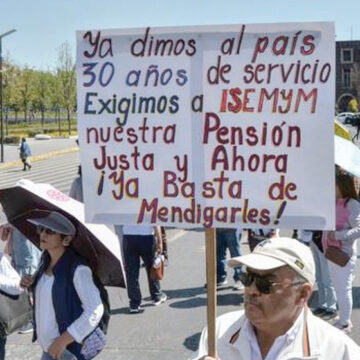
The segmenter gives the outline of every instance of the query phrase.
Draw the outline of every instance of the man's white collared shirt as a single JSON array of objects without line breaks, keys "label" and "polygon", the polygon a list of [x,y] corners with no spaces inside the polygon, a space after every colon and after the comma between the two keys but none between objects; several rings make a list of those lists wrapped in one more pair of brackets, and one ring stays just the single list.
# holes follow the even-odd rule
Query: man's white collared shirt
[{"label": "man's white collared shirt", "polygon": [[303,332],[304,319],[303,310],[290,329],[283,335],[276,338],[265,358],[263,359],[261,353],[259,344],[256,336],[255,331],[253,326],[247,318],[244,322],[243,330],[248,338],[250,344],[251,350],[251,360],[278,360],[280,354],[283,356],[294,351],[294,343],[295,339],[300,331]]},{"label": "man's white collared shirt", "polygon": [[[351,338],[333,326],[318,318],[308,311],[307,318],[307,322],[309,345],[310,356],[304,356],[303,314],[301,314],[287,333],[275,340],[273,345],[267,355],[266,360],[327,360],[331,359],[342,360],[359,360],[360,348]],[[217,318],[216,323],[216,329],[217,347],[218,355],[221,360],[262,360],[258,344],[251,340],[252,336],[246,330],[248,320],[242,310],[224,314]],[[193,360],[198,360],[208,354],[207,347],[207,329],[205,328],[200,338],[198,351]],[[252,334],[256,340],[255,333]]]}]

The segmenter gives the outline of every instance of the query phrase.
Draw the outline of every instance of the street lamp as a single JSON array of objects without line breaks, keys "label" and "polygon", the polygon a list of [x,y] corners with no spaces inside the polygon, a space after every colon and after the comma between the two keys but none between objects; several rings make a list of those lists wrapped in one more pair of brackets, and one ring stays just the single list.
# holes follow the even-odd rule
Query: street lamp
[{"label": "street lamp", "polygon": [[2,53],[2,38],[16,32],[16,28],[11,30],[1,35],[0,36],[0,104],[1,108],[0,113],[0,135],[1,147],[0,162],[3,163],[4,161],[4,149],[3,145],[4,141],[3,122],[3,85],[2,64],[2,60],[3,62]]}]

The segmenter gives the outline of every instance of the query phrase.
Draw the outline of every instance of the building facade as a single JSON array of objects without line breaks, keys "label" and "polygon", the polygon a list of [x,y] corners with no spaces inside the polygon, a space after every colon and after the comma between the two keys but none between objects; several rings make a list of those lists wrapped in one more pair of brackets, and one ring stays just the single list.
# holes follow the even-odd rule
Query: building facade
[{"label": "building facade", "polygon": [[336,44],[336,104],[337,112],[344,112],[349,110],[348,107],[350,100],[355,99],[359,105],[360,103],[360,41],[337,41]]}]

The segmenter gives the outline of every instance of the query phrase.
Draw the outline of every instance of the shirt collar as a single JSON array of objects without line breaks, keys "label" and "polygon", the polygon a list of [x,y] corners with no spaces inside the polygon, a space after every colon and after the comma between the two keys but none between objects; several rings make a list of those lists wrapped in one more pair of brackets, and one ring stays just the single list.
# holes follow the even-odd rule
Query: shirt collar
[{"label": "shirt collar", "polygon": [[[291,342],[293,341],[300,330],[302,328],[304,320],[304,310],[303,308],[301,312],[298,316],[294,323],[286,333],[278,337],[279,338],[285,338],[287,342]],[[249,340],[250,340],[257,337],[256,336],[254,328],[250,321],[246,318],[243,328]]]},{"label": "shirt collar", "polygon": [[[244,320],[240,326],[229,336],[228,344],[234,347],[239,348],[240,344],[240,338],[244,338],[251,348],[256,347],[258,348],[258,344],[257,339],[254,328],[250,321],[244,315]],[[299,331],[303,328],[304,318],[304,308],[301,312],[289,330],[285,334],[278,337],[275,341],[284,341],[284,344],[288,345],[293,342],[294,342]]]}]

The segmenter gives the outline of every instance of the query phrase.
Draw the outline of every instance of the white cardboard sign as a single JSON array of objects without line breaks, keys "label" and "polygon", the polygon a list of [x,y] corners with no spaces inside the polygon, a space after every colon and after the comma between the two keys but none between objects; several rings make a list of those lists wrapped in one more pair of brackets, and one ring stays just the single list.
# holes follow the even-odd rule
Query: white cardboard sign
[{"label": "white cardboard sign", "polygon": [[335,92],[335,43],[333,23],[287,23],[188,27],[77,31],[77,70],[78,120],[86,215],[86,221],[119,224],[157,224],[181,227],[225,227],[330,229],[334,227],[334,158],[333,121]]}]

